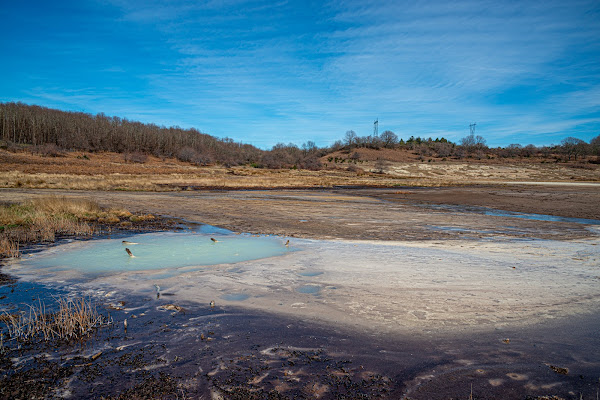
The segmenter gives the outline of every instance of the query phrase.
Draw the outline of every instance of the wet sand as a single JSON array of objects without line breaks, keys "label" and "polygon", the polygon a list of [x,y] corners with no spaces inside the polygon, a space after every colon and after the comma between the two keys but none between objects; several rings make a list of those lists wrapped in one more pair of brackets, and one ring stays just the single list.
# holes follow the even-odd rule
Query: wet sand
[{"label": "wet sand", "polygon": [[[92,193],[96,200],[218,225],[240,231],[280,234],[291,239],[294,252],[283,257],[208,267],[166,278],[150,274],[125,273],[83,280],[62,273],[60,285],[113,302],[124,301],[129,305],[114,314],[118,322],[135,313],[141,323],[162,327],[130,333],[138,347],[159,343],[171,359],[157,370],[177,371],[188,378],[199,394],[218,393],[263,393],[276,389],[289,398],[349,397],[433,399],[468,398],[473,383],[473,398],[522,399],[528,396],[556,395],[565,398],[594,398],[600,377],[599,308],[599,227],[571,222],[540,221],[484,215],[473,211],[432,207],[446,198],[453,201],[450,193],[406,190],[244,192],[156,194],[140,193]],[[569,189],[559,193],[554,209],[565,217],[594,218],[595,191],[581,197],[579,190]],[[530,188],[518,196],[522,204],[507,210],[541,213],[535,195],[553,192],[555,188]],[[462,204],[499,208],[506,205],[492,196],[479,198],[467,190]],[[178,303],[188,311],[184,314],[159,311],[160,302]],[[45,277],[24,271],[14,271],[28,280],[57,281],[51,274]],[[562,203],[577,199],[578,212],[566,213],[570,206]],[[155,300],[153,284],[159,283],[165,295]],[[514,191],[501,187],[495,189],[507,200]],[[213,332],[212,341],[199,340],[199,332]],[[550,367],[570,368],[566,376]],[[217,311],[208,307],[209,300],[217,301]],[[110,348],[119,347],[115,338]]]}]

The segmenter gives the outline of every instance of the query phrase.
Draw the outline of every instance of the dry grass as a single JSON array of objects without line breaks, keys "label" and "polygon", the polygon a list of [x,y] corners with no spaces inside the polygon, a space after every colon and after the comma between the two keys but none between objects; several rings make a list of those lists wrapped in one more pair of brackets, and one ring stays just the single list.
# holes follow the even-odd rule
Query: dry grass
[{"label": "dry grass", "polygon": [[58,197],[55,196],[51,197],[47,197],[31,200],[30,204],[34,209],[47,214],[56,215],[68,215],[81,216],[101,212],[99,205],[91,200],[75,198],[68,199],[64,197]]},{"label": "dry grass", "polygon": [[132,191],[175,191],[195,189],[238,189],[327,187],[339,185],[362,186],[395,186],[399,185],[430,186],[435,183],[418,179],[370,174],[362,171],[356,172],[341,170],[309,171],[252,169],[247,167],[237,167],[230,169],[218,167],[197,167],[206,169],[197,173],[179,174],[171,174],[127,175],[123,174],[101,175],[38,174],[34,176],[17,172],[0,172],[0,187],[51,189],[81,190]]},{"label": "dry grass", "polygon": [[89,223],[96,222],[106,224],[119,224],[122,218],[127,220],[132,216],[128,211],[119,209],[102,210],[97,203],[84,199],[51,196],[35,199],[19,204],[4,205],[0,206],[0,257],[19,257],[19,246],[26,243],[45,242],[52,242],[60,235],[67,235],[88,236],[94,233],[94,226]]},{"label": "dry grass", "polygon": [[[514,160],[446,161],[435,159],[418,161],[410,152],[365,149],[359,163],[330,163],[326,155],[322,160],[327,168],[317,171],[285,169],[277,170],[261,169],[244,166],[228,168],[221,166],[198,166],[172,159],[162,159],[151,157],[143,164],[133,164],[124,161],[122,155],[114,153],[88,153],[84,159],[80,153],[67,153],[64,157],[50,158],[21,153],[12,153],[0,150],[0,187],[19,188],[86,190],[169,191],[212,188],[227,189],[292,188],[347,186],[441,186],[486,183],[500,183],[507,180],[530,181],[600,181],[600,165],[586,163],[579,168],[577,163],[547,163]],[[376,157],[388,158],[383,174],[378,173]]]},{"label": "dry grass", "polygon": [[20,256],[19,247],[19,243],[3,237],[4,238],[0,238],[0,256],[11,257],[18,257]]},{"label": "dry grass", "polygon": [[111,319],[99,314],[96,307],[91,301],[84,298],[70,299],[59,298],[58,303],[58,311],[53,313],[47,313],[45,304],[39,300],[38,305],[29,305],[29,314],[12,314],[4,313],[1,319],[6,325],[8,332],[8,339],[20,342],[28,342],[40,339],[45,341],[56,340],[63,340],[67,341],[85,338],[98,328],[111,323]]},{"label": "dry grass", "polygon": [[62,220],[77,221],[78,218],[97,214],[102,211],[97,204],[91,201],[83,199],[52,196],[35,199],[19,204],[8,205],[0,207],[0,223],[2,226],[11,225],[20,225],[45,224],[53,220],[57,221]]}]

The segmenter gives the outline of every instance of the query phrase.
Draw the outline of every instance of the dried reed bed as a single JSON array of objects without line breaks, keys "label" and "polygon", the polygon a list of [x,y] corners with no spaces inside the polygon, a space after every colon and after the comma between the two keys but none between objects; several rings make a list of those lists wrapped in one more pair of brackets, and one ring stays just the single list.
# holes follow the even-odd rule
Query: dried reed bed
[{"label": "dried reed bed", "polygon": [[52,215],[79,216],[87,215],[101,212],[101,209],[97,203],[88,199],[60,197],[54,196],[48,196],[50,197],[39,198],[31,200],[30,204],[34,209],[44,213]]},{"label": "dried reed bed", "polygon": [[29,223],[23,226],[19,226],[6,229],[2,232],[3,238],[9,240],[18,242],[23,244],[37,242],[51,242],[55,241],[57,235],[70,235],[87,236],[91,235],[94,231],[93,227],[86,223],[71,220],[59,217],[49,216],[40,216],[35,218]]},{"label": "dried reed bed", "polygon": [[4,237],[0,238],[0,256],[11,257],[20,257],[19,247],[19,243]]},{"label": "dried reed bed", "polygon": [[547,164],[531,165],[498,165],[458,163],[389,163],[385,168],[383,174],[374,173],[374,163],[365,162],[358,167],[322,170],[316,171],[283,169],[279,170],[258,169],[244,166],[228,168],[218,166],[202,167],[191,167],[183,172],[174,173],[166,168],[162,174],[151,170],[143,174],[115,173],[107,174],[98,168],[96,175],[82,174],[75,170],[68,173],[34,173],[15,171],[0,171],[0,187],[16,188],[79,190],[130,191],[170,191],[217,188],[223,189],[294,188],[349,186],[414,186],[429,187],[477,184],[502,183],[509,181],[579,181],[596,182],[600,181],[600,168],[579,170],[567,167]]},{"label": "dried reed bed", "polygon": [[[525,161],[486,160],[482,161],[445,161],[437,159],[416,161],[411,153],[387,150],[373,151],[358,163],[331,163],[326,156],[321,161],[329,167],[318,171],[287,169],[276,170],[238,166],[229,168],[219,165],[199,166],[173,159],[163,159],[150,156],[145,163],[130,163],[125,161],[122,154],[110,153],[68,153],[63,157],[43,157],[22,153],[11,153],[0,149],[0,187],[81,190],[173,191],[188,188],[213,188],[234,189],[307,187],[358,186],[441,186],[486,183],[501,183],[507,180],[528,181],[600,181],[600,166],[586,164],[584,168],[576,168],[576,164],[560,164]],[[381,157],[387,161],[379,163],[376,159]],[[340,153],[341,158],[348,156]]]},{"label": "dried reed bed", "polygon": [[27,243],[44,242],[52,242],[60,235],[88,236],[94,233],[94,226],[89,223],[95,222],[110,224],[121,223],[121,218],[129,218],[133,217],[128,211],[119,209],[102,210],[97,203],[85,199],[51,196],[31,200],[20,204],[0,205],[0,257],[19,257],[19,246]]},{"label": "dried reed bed", "polygon": [[93,176],[62,174],[29,174],[17,172],[0,172],[0,187],[16,188],[80,190],[131,191],[176,191],[188,188],[248,189],[259,188],[298,188],[348,186],[431,186],[438,186],[442,184],[442,179],[424,179],[416,177],[366,174],[359,174],[345,170],[333,171],[260,170],[250,171],[242,166],[230,169],[214,167],[205,167],[209,169],[203,172],[182,174],[167,174],[130,175],[124,174],[98,175]]},{"label": "dried reed bed", "polygon": [[51,313],[46,312],[46,305],[41,301],[33,305],[29,305],[29,312],[21,314],[10,314],[5,312],[0,319],[6,326],[8,334],[8,340],[13,340],[20,343],[27,342],[34,342],[39,339],[44,341],[59,340],[70,341],[84,338],[88,336],[100,327],[110,324],[112,320],[108,317],[101,315],[91,300],[80,298],[70,299],[58,298],[58,311]]}]

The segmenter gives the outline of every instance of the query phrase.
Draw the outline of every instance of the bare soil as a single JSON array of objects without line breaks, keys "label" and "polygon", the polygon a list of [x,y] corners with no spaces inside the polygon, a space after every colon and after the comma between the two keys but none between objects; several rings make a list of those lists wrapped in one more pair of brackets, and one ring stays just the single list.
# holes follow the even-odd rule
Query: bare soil
[{"label": "bare soil", "polygon": [[364,191],[364,193],[379,198],[395,202],[404,203],[433,204],[449,204],[463,206],[478,206],[523,213],[545,214],[564,217],[590,219],[600,219],[600,186],[563,185],[559,186],[549,185],[511,185],[493,186],[485,186],[430,188],[424,188],[416,190],[390,191]]},{"label": "bare soil", "polygon": [[[173,193],[57,191],[5,189],[0,193],[0,201],[17,201],[50,194],[76,196],[94,199],[104,206],[118,206],[136,213],[153,213],[223,227],[234,231],[322,239],[415,240],[465,238],[465,230],[472,239],[500,235],[522,238],[570,239],[588,237],[591,233],[584,225],[576,223],[544,221],[488,216],[461,207],[451,210],[438,209],[434,205],[445,204],[461,206],[478,206],[509,211],[589,219],[600,219],[600,189],[595,186],[521,186],[480,186],[453,188],[362,189],[263,191],[190,191]],[[461,227],[464,231],[437,229],[447,226]]]},{"label": "bare soil", "polygon": [[[98,338],[78,348],[68,347],[23,349],[0,356],[5,372],[1,395],[10,398],[48,397],[57,396],[121,398],[382,398],[429,399],[470,398],[503,399],[592,398],[598,389],[598,335],[597,298],[595,269],[597,232],[593,226],[576,222],[545,221],[486,215],[477,207],[585,219],[599,219],[600,191],[597,186],[480,185],[476,186],[430,188],[227,191],[129,192],[2,189],[0,201],[18,201],[51,194],[92,198],[104,206],[124,207],[135,213],[148,213],[207,223],[237,231],[317,239],[345,239],[345,248],[329,242],[319,246],[326,259],[303,250],[296,259],[249,263],[239,269],[222,266],[163,285],[164,295],[156,299],[151,282],[128,281],[125,276],[69,286],[70,290],[91,291],[111,305],[116,324],[112,330],[100,332]],[[217,297],[225,285],[261,292],[239,308]],[[293,288],[306,279],[321,283],[325,292],[317,296],[296,293]],[[429,248],[458,260],[418,259],[419,249]],[[541,240],[538,248],[525,241],[537,238],[553,240],[562,245],[552,249]],[[298,270],[310,271],[320,266],[325,273],[314,278],[299,277]],[[167,303],[179,304],[186,312],[166,312],[159,307]],[[453,324],[462,326],[459,334],[440,333]],[[546,271],[545,257],[561,261]],[[347,324],[324,323],[332,314]],[[507,253],[518,265],[515,270],[507,265]],[[218,301],[216,308],[210,308],[207,296]],[[413,264],[400,267],[406,254]],[[123,330],[123,319],[128,318],[129,332]],[[395,240],[407,243],[404,247],[394,247]],[[282,314],[278,309],[288,306],[291,311]],[[124,290],[134,284],[142,290]],[[503,268],[485,270],[492,264]],[[555,372],[569,368],[568,375]],[[386,326],[396,334],[385,333]]]}]

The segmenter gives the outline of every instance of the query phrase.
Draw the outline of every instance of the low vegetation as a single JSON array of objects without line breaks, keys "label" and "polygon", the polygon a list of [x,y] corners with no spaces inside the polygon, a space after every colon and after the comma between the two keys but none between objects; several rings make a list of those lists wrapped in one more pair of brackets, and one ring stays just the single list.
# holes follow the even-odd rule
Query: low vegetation
[{"label": "low vegetation", "polygon": [[[84,159],[81,153],[71,153],[59,159],[54,159],[51,170],[44,157],[22,155],[0,150],[0,187],[22,189],[98,190],[113,191],[174,191],[220,189],[272,189],[348,186],[381,187],[414,186],[431,187],[497,183],[501,184],[508,181],[600,182],[600,165],[580,161],[568,163],[543,162],[523,162],[516,160],[449,161],[433,158],[419,161],[415,155],[391,149],[376,150],[361,148],[349,153],[337,152],[321,159],[326,168],[317,171],[291,168],[271,169],[246,166],[226,167],[217,165],[207,166],[191,166],[173,159],[162,160],[151,156],[146,164],[133,164],[125,162],[117,153],[82,153],[89,159]],[[99,213],[95,222],[110,223],[110,219],[120,225],[133,218]],[[355,152],[359,156],[352,158]]]},{"label": "low vegetation", "polygon": [[47,341],[52,341],[56,340],[65,341],[78,340],[87,337],[97,329],[111,323],[111,319],[99,313],[96,307],[90,300],[83,298],[67,299],[59,297],[57,306],[58,310],[54,312],[46,312],[46,305],[41,301],[29,306],[29,312],[14,314],[4,313],[0,318],[6,327],[7,337],[1,345],[6,345],[8,340],[17,344],[36,342],[40,340]]},{"label": "low vegetation", "polygon": [[94,233],[98,224],[116,224],[124,226],[130,226],[132,222],[145,221],[155,218],[151,216],[136,216],[125,210],[115,208],[107,210],[102,210],[97,203],[84,199],[50,196],[36,199],[18,204],[10,204],[0,205],[0,257],[19,257],[19,248],[26,244],[41,242],[54,242],[58,236],[89,236]]}]

